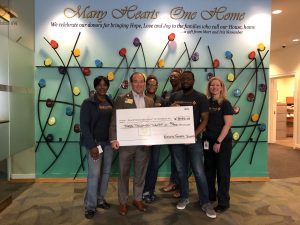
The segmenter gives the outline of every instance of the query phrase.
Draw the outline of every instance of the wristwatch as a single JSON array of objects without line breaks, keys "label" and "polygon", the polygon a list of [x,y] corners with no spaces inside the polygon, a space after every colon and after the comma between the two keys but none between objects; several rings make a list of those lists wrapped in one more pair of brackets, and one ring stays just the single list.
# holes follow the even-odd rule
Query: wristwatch
[{"label": "wristwatch", "polygon": [[221,144],[221,141],[220,143],[217,139],[215,142],[217,144]]}]

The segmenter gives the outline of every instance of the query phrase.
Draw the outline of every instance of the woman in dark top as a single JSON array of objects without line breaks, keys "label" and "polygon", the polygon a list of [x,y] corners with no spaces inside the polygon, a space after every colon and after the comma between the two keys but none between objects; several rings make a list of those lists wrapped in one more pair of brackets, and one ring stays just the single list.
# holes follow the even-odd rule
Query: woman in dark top
[{"label": "woman in dark top", "polygon": [[[145,181],[145,184],[143,192],[143,200],[147,203],[151,203],[156,200],[155,189],[158,174],[159,166],[159,157],[161,145],[154,145],[152,147],[151,145],[150,157],[147,169]],[[153,99],[154,103],[154,107],[163,107],[165,106],[165,102],[163,98],[159,96],[155,95],[158,88],[158,81],[156,76],[154,75],[149,75],[146,80],[146,88],[145,95]]]},{"label": "woman in dark top", "polygon": [[[231,104],[227,99],[227,93],[225,85],[222,79],[218,77],[212,77],[208,83],[206,93],[209,100],[209,118],[203,138],[204,144],[204,166],[209,188],[209,195],[210,201],[214,201],[218,200],[218,204],[215,208],[215,211],[221,213],[228,209],[230,205],[229,202],[230,198],[229,194],[230,178],[230,162],[232,147],[232,137],[231,130],[233,110]],[[215,183],[217,178],[218,193],[216,190]]]},{"label": "woman in dark top", "polygon": [[84,201],[85,209],[85,218],[91,219],[96,212],[96,207],[106,209],[110,208],[110,204],[105,201],[104,197],[107,191],[113,153],[109,139],[109,127],[111,119],[113,106],[112,102],[106,94],[109,87],[109,82],[107,78],[103,76],[99,76],[94,79],[94,86],[96,93],[83,101],[80,113],[81,145],[85,147],[87,151],[88,165],[87,190]]}]

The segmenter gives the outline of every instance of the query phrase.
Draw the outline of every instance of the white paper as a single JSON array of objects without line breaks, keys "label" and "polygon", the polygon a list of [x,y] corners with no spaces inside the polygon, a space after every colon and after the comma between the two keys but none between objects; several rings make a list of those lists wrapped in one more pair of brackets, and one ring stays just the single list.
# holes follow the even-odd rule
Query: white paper
[{"label": "white paper", "polygon": [[98,149],[100,155],[103,151],[101,145],[98,145],[97,147]]},{"label": "white paper", "polygon": [[195,135],[193,113],[193,106],[183,106],[181,107],[164,107],[150,108],[128,109],[120,109],[116,111],[117,139],[121,146],[144,145],[176,144],[184,144],[195,143]]}]

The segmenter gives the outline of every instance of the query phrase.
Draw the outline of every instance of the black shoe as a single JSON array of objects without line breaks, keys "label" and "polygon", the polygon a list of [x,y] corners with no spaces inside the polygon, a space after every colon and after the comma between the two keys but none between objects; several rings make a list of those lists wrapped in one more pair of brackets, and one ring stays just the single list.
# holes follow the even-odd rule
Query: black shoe
[{"label": "black shoe", "polygon": [[216,205],[218,206],[214,207],[214,210],[218,213],[222,213],[226,211],[229,207],[229,206]]},{"label": "black shoe", "polygon": [[145,195],[144,194],[143,199],[146,203],[151,203],[157,199],[156,195],[152,194],[147,194],[149,195]]},{"label": "black shoe", "polygon": [[107,203],[104,199],[103,202],[97,205],[98,208],[107,209],[109,209],[111,207],[109,203]]},{"label": "black shoe", "polygon": [[97,211],[90,210],[86,210],[85,213],[85,218],[88,219],[92,219],[94,216],[96,212]]}]

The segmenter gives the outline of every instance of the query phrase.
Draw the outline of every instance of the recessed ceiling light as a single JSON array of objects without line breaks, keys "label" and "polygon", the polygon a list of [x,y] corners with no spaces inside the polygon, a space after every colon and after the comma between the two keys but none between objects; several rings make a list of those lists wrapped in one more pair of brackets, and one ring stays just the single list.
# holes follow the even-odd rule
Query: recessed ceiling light
[{"label": "recessed ceiling light", "polygon": [[282,13],[282,10],[274,10],[273,9],[272,14],[278,14]]},{"label": "recessed ceiling light", "polygon": [[297,39],[293,39],[292,41],[295,42],[299,42],[300,40],[299,38],[295,38]]}]

